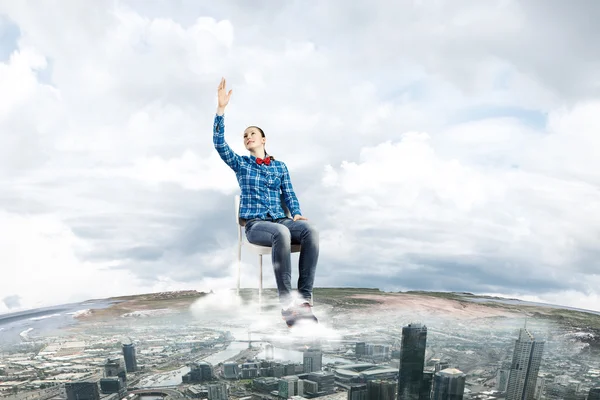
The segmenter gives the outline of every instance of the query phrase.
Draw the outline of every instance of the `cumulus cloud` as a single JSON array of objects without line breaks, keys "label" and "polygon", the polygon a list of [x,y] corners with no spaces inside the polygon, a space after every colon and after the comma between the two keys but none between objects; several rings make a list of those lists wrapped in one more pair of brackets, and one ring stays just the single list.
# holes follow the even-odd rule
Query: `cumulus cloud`
[{"label": "cumulus cloud", "polygon": [[[242,132],[250,124],[264,128],[269,152],[288,164],[304,212],[323,234],[317,286],[372,286],[391,290],[415,288],[509,294],[600,310],[594,268],[600,235],[598,158],[593,153],[599,142],[600,77],[596,68],[600,56],[594,46],[600,31],[592,23],[600,10],[594,1],[583,2],[576,10],[559,2],[447,3],[331,2],[312,5],[289,3],[261,7],[225,2],[208,7],[193,3],[145,3],[122,1],[104,4],[91,1],[0,2],[0,91],[0,246],[3,250],[0,298],[19,297],[21,308],[107,295],[177,289],[226,289],[235,286],[235,222],[232,196],[237,190],[236,178],[214,151],[211,137],[217,84],[223,75],[235,92],[226,113],[226,137],[235,151],[243,153]],[[242,285],[256,287],[256,256],[244,251]],[[264,285],[275,284],[266,257]]]},{"label": "cumulus cloud", "polygon": [[[473,268],[486,272],[511,263],[543,275],[547,268],[557,269],[565,278],[586,265],[581,263],[581,256],[594,246],[589,242],[600,235],[600,222],[594,208],[600,198],[597,187],[580,180],[566,180],[521,168],[506,168],[504,164],[483,166],[441,156],[436,151],[428,134],[408,133],[397,143],[388,142],[362,151],[359,162],[343,163],[336,168],[329,166],[323,175],[323,186],[328,189],[326,196],[339,206],[331,211],[326,224],[344,226],[344,235],[354,234],[346,250],[353,257],[364,257],[373,263],[396,264],[399,271],[408,266],[411,257],[436,258],[440,264],[457,262],[455,258],[463,258],[465,264],[470,264],[471,256],[479,259]],[[386,239],[374,236],[374,232],[386,233]],[[517,272],[508,268],[507,273]]]}]

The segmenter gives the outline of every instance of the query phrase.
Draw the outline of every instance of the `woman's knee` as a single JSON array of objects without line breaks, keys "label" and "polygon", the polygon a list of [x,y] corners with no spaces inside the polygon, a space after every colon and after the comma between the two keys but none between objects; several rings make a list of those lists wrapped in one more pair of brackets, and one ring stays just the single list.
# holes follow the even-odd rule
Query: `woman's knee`
[{"label": "woman's knee", "polygon": [[274,240],[281,240],[287,243],[291,241],[291,233],[289,229],[285,226],[280,224],[274,224],[273,239]]},{"label": "woman's knee", "polygon": [[302,221],[303,227],[303,237],[307,239],[314,240],[312,241],[318,242],[319,238],[319,232],[315,226],[309,222],[307,221]]}]

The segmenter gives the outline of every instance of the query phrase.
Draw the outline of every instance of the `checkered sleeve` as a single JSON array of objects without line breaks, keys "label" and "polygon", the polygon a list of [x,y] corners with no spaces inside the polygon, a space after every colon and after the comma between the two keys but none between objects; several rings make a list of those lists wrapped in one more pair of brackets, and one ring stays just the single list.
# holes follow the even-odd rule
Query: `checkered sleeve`
[{"label": "checkered sleeve", "polygon": [[224,133],[225,129],[224,124],[224,115],[215,115],[214,123],[213,128],[213,143],[215,148],[224,162],[237,173],[239,168],[240,162],[241,157],[232,150],[225,140]]},{"label": "checkered sleeve", "polygon": [[282,162],[283,175],[282,184],[281,186],[285,202],[293,218],[296,215],[302,215],[301,212],[299,202],[294,191],[291,180],[289,172],[286,165]]}]

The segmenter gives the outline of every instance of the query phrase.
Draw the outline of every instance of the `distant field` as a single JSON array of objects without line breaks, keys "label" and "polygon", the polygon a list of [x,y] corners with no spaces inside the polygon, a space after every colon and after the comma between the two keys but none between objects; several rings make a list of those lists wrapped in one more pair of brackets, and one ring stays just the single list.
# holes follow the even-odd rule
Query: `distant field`
[{"label": "distant field", "polygon": [[[486,296],[480,296],[470,293],[413,291],[399,292],[385,292],[375,288],[353,288],[341,287],[339,288],[314,288],[314,298],[316,303],[328,305],[340,310],[359,309],[367,309],[384,303],[389,299],[413,298],[417,296],[446,300],[464,307],[475,305],[492,309],[526,314],[534,318],[541,318],[551,320],[570,327],[578,327],[592,329],[600,332],[600,315],[573,310],[553,308],[549,306],[543,306],[520,304],[508,304],[494,301],[512,300]],[[198,299],[208,295],[209,293],[193,291],[183,291],[179,292],[153,293],[137,295],[120,296],[109,298],[118,302],[108,308],[100,310],[93,310],[91,318],[110,318],[135,311],[169,309],[174,311],[188,309],[191,304]],[[240,290],[240,296],[244,302],[257,301],[258,289],[250,288]],[[263,289],[263,300],[275,300],[277,296],[277,289]],[[468,298],[493,300],[484,302],[471,302]]]}]

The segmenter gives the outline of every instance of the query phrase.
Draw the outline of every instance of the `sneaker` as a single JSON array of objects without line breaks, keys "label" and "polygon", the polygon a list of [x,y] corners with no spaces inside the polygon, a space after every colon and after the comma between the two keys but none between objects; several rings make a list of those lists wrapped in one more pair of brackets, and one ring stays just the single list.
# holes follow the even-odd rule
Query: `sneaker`
[{"label": "sneaker", "polygon": [[282,318],[282,319],[286,321],[287,326],[289,327],[293,326],[296,320],[297,316],[297,314],[293,308],[286,309],[288,310],[283,309],[281,310]]},{"label": "sneaker", "polygon": [[311,320],[315,323],[319,323],[317,317],[313,314],[312,310],[312,306],[307,302],[305,302],[301,304],[296,308],[297,315],[297,319],[307,319]]}]

